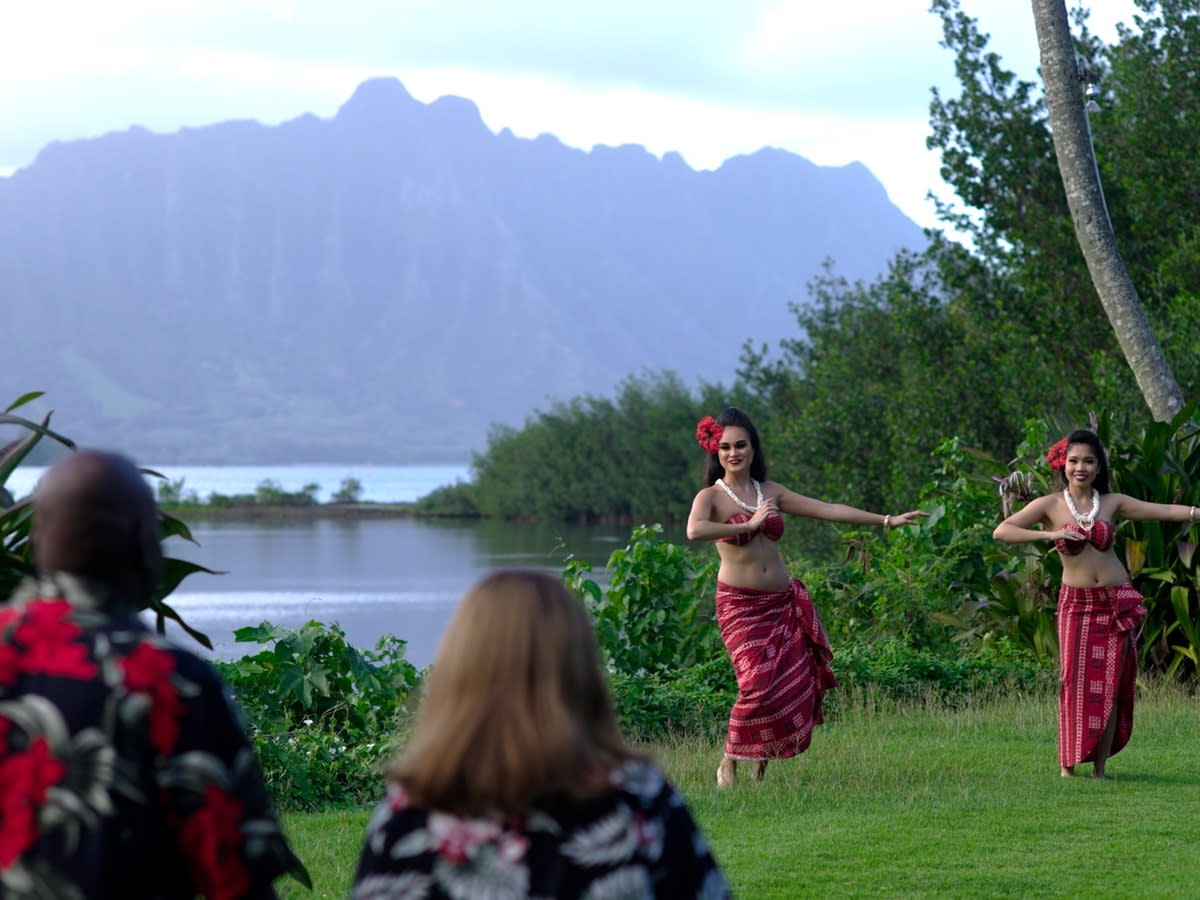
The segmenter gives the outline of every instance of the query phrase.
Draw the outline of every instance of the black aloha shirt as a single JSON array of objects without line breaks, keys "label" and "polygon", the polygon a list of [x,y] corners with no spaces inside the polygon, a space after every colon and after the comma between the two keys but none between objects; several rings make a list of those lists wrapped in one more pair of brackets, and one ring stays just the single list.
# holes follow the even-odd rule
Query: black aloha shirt
[{"label": "black aloha shirt", "polygon": [[112,898],[273,897],[272,880],[288,870],[304,883],[309,878],[284,839],[238,710],[217,673],[207,662],[154,634],[138,617],[110,617],[81,580],[59,575],[53,581],[27,582],[0,612],[0,896],[7,898]]},{"label": "black aloha shirt", "polygon": [[393,783],[370,823],[352,894],[352,900],[385,900],[433,898],[590,898],[698,898],[724,900],[730,896],[729,887],[683,799],[654,765],[631,761],[611,774],[612,791],[596,799],[581,803],[565,798],[540,804],[519,822],[497,818],[464,818],[413,806],[401,786]]}]

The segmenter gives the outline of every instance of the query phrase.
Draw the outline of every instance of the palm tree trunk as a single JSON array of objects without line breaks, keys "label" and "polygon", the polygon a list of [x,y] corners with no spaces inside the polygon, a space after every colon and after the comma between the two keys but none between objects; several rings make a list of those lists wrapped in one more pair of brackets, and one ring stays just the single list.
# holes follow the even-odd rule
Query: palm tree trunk
[{"label": "palm tree trunk", "polygon": [[1082,93],[1078,67],[1068,21],[1065,0],[1032,0],[1048,114],[1057,158],[1078,241],[1097,292],[1123,352],[1155,420],[1169,422],[1184,404],[1184,396],[1165,358],[1117,246],[1102,191]]}]

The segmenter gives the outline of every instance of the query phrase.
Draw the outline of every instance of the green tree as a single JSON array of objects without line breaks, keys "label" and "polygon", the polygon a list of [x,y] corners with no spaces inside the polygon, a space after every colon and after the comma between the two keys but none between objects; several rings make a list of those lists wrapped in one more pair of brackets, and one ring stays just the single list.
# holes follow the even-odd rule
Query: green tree
[{"label": "green tree", "polygon": [[1200,382],[1200,222],[1194,212],[1200,205],[1200,75],[1194,66],[1200,39],[1200,5],[1194,0],[1136,1],[1138,28],[1120,27],[1118,42],[1105,50],[1099,63],[1088,62],[1100,75],[1102,113],[1091,116],[1097,157],[1118,241],[1135,284],[1179,382],[1186,387]]},{"label": "green tree", "polygon": [[[1072,225],[1071,210],[1058,168],[1047,107],[1037,84],[1018,80],[988,48],[988,38],[954,0],[934,0],[933,9],[943,20],[944,45],[955,53],[961,93],[952,99],[933,92],[929,146],[942,152],[942,174],[960,202],[939,204],[945,222],[971,235],[974,257],[1003,282],[998,292],[960,297],[982,321],[989,305],[996,311],[990,322],[994,345],[1012,347],[1027,363],[1020,377],[1036,397],[1057,397],[1056,408],[1080,405],[1112,410],[1132,426],[1142,421],[1141,391],[1096,294]],[[1064,84],[1063,103],[1074,116],[1077,145],[1086,139],[1077,81],[1072,74],[1076,54],[1088,72],[1104,86],[1100,110],[1091,117],[1099,179],[1105,186],[1115,241],[1141,294],[1150,327],[1168,338],[1162,346],[1180,384],[1192,384],[1200,370],[1194,354],[1199,340],[1195,298],[1200,291],[1200,268],[1195,251],[1200,241],[1194,215],[1200,177],[1200,90],[1193,60],[1200,40],[1200,10],[1195,0],[1136,0],[1141,16],[1119,30],[1117,43],[1107,47],[1086,29],[1087,12],[1078,12],[1074,54],[1059,52],[1064,69],[1042,70]],[[1087,333],[1097,346],[1088,350],[1066,336]],[[1124,313],[1117,328],[1124,334],[1130,330]],[[1059,44],[1065,38],[1058,18]]]},{"label": "green tree", "polygon": [[[897,257],[886,274],[872,283],[847,284],[829,270],[809,287],[810,303],[796,306],[798,336],[781,340],[777,350],[747,347],[739,376],[765,410],[774,473],[799,490],[874,508],[903,504],[920,482],[933,448],[949,434],[1006,459],[1021,441],[1021,422],[1036,414],[1068,418],[1068,410],[1107,409],[1118,431],[1137,431],[1146,416],[1141,392],[1096,294],[1073,228],[1040,84],[1017,78],[989,48],[989,38],[955,0],[934,0],[932,9],[942,20],[944,46],[954,54],[959,92],[932,91],[928,145],[941,153],[941,173],[955,196],[936,201],[942,223],[969,238],[963,245],[936,230],[922,255]],[[1115,47],[1105,47],[1082,26],[1076,49],[1090,70],[1111,72],[1111,91],[1096,122],[1101,170],[1113,173],[1116,241],[1129,249],[1131,272],[1156,288],[1145,310],[1186,383],[1200,375],[1200,305],[1194,217],[1200,173],[1200,89],[1190,48],[1200,46],[1200,22],[1196,2],[1147,3],[1137,31],[1124,29]],[[1153,121],[1152,140],[1142,139],[1137,123]],[[1182,103],[1171,97],[1177,83]]]},{"label": "green tree", "polygon": [[353,504],[359,502],[362,494],[363,488],[361,481],[352,477],[348,477],[343,479],[339,488],[332,496],[332,501],[336,503],[346,503]]},{"label": "green tree", "polygon": [[746,349],[741,376],[768,412],[764,425],[774,478],[803,493],[873,509],[913,505],[934,449],[948,433],[972,441],[1004,439],[1020,418],[1007,419],[1019,398],[998,405],[995,398],[1001,389],[986,349],[954,306],[943,299],[953,288],[942,281],[935,255],[902,254],[893,261],[887,274],[873,283],[849,283],[829,270],[810,285],[811,304],[795,307],[800,337],[781,340],[779,357],[768,364],[765,350]]},{"label": "green tree", "polygon": [[727,405],[745,405],[746,393],[708,384],[691,390],[674,373],[666,372],[625,379],[612,398],[589,396],[558,403],[531,416],[521,430],[503,427],[492,430],[486,450],[472,459],[476,480],[472,497],[481,515],[498,518],[589,521],[603,519],[677,520],[685,517],[701,479],[703,456],[692,437],[698,419]]},{"label": "green tree", "polygon": [[[953,52],[960,89],[956,97],[934,90],[930,108],[931,131],[926,144],[941,153],[941,174],[957,199],[937,201],[940,219],[967,236],[974,247],[969,254],[945,253],[945,243],[937,245],[937,264],[944,280],[956,289],[948,299],[964,318],[999,379],[1021,391],[1029,404],[1057,408],[1093,404],[1127,409],[1127,394],[1136,388],[1123,363],[1114,375],[1113,362],[1120,359],[1117,342],[1095,297],[1073,230],[1039,84],[1017,78],[988,47],[988,38],[976,21],[961,11],[958,0],[935,0],[931,8],[942,18],[944,46]],[[1067,325],[1072,333],[1089,335],[1086,343],[1066,337]]]}]

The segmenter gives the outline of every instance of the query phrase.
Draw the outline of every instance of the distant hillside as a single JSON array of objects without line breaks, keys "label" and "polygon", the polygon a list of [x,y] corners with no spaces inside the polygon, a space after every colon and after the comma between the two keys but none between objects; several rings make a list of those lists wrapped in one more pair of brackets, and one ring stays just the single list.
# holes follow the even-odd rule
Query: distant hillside
[{"label": "distant hillside", "polygon": [[825,169],[789,153],[768,149],[727,161],[717,172],[695,172],[675,153],[660,160],[637,146],[572,150],[548,134],[531,141],[487,130],[472,102],[451,96],[422,105],[394,79],[366,81],[331,120],[307,115],[275,127],[239,120],[162,136],[137,128],[96,139],[51,144],[32,165],[0,181],[0,334],[4,335],[1,405],[27,390],[45,390],[57,426],[85,444],[124,448],[144,460],[202,462],[458,460],[482,446],[491,423],[521,424],[532,410],[584,393],[603,394],[626,375],[670,368],[686,379],[731,382],[743,340],[774,342],[796,331],[788,303],[805,301],[804,287],[826,257],[848,278],[872,277],[900,247],[921,245],[922,231],[889,202],[879,182],[860,164]]}]

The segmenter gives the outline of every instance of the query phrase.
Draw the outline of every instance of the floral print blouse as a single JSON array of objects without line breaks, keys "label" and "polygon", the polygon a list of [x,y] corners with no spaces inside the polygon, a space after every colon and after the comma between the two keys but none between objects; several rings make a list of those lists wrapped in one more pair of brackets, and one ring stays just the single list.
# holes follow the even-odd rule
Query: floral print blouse
[{"label": "floral print blouse", "polygon": [[100,899],[273,897],[272,879],[290,870],[304,883],[309,878],[283,837],[239,712],[212,666],[154,634],[136,617],[110,617],[83,582],[59,575],[53,582],[29,583],[0,611],[0,898]]},{"label": "floral print blouse", "polygon": [[729,888],[683,799],[654,765],[634,760],[611,773],[612,791],[591,801],[576,801],[563,797],[542,803],[519,821],[506,821],[499,818],[462,818],[413,806],[402,787],[394,782],[371,820],[352,892],[353,900],[397,900],[401,898],[453,898],[457,900],[505,900],[515,898],[729,898]]}]

